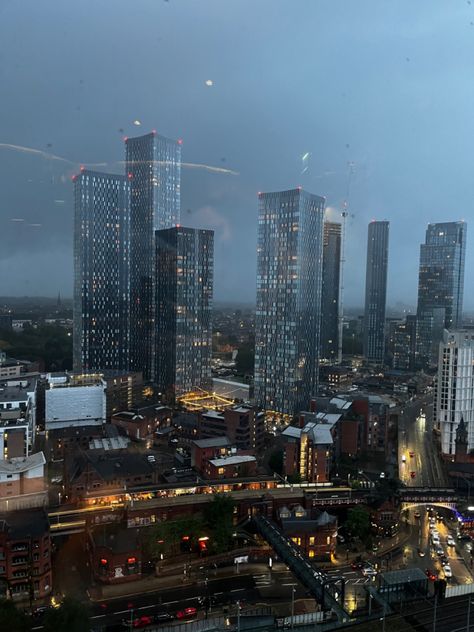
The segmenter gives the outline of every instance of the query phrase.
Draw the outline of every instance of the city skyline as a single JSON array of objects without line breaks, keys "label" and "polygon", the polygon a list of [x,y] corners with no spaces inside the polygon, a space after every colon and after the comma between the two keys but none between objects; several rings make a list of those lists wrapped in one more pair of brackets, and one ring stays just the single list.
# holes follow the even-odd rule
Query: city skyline
[{"label": "city skyline", "polygon": [[[18,68],[7,76],[9,88],[0,107],[0,182],[4,202],[0,211],[0,225],[4,238],[0,295],[72,295],[72,194],[68,177],[83,163],[92,169],[123,173],[123,136],[135,136],[155,129],[166,137],[182,138],[186,159],[183,163],[181,205],[183,224],[216,230],[215,299],[254,302],[256,260],[255,195],[260,190],[276,190],[301,186],[325,196],[335,222],[348,196],[346,271],[346,305],[362,305],[364,280],[359,248],[371,217],[392,222],[388,302],[416,303],[418,247],[428,222],[469,219],[471,193],[468,140],[472,126],[470,115],[473,90],[464,78],[473,45],[468,6],[449,8],[436,1],[427,6],[403,2],[374,14],[367,0],[341,10],[341,4],[300,3],[301,31],[297,37],[285,29],[293,10],[284,3],[227,2],[226,12],[204,0],[197,9],[188,3],[155,3],[149,6],[149,20],[124,2],[118,0],[111,30],[108,12],[86,0],[72,25],[65,26],[62,3],[50,0],[46,12],[27,0],[27,5],[2,4],[1,51],[5,59],[19,58]],[[20,45],[13,36],[16,25],[23,24],[23,11],[48,34],[41,64],[35,53],[38,44],[34,30]],[[266,23],[275,41],[289,42],[277,50],[272,64],[258,44],[261,20]],[[121,40],[143,51],[139,67],[126,58],[119,72],[115,66]],[[190,65],[180,52],[181,44],[170,35],[175,32],[201,55]],[[90,11],[94,11],[102,37],[85,48],[82,43],[89,39]],[[466,252],[466,288],[472,284],[474,252]],[[311,33],[313,21],[326,23],[326,30],[316,40]],[[393,79],[382,93],[377,86],[388,71]],[[439,91],[439,72],[449,81],[449,90]],[[345,46],[328,54],[335,37]],[[470,293],[466,293],[466,309],[474,309]],[[218,20],[200,20],[216,11]],[[324,86],[325,100],[314,85]],[[189,26],[195,21],[201,25],[199,32]],[[232,34],[236,47],[226,46]],[[354,163],[349,187],[349,163]],[[32,64],[20,63],[26,55]],[[34,82],[36,90],[24,92]]]}]

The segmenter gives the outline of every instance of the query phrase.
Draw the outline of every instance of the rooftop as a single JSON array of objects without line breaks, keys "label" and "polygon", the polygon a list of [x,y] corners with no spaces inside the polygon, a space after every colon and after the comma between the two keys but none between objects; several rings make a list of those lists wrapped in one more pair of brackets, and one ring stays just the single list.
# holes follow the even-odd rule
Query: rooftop
[{"label": "rooftop", "polygon": [[209,461],[213,466],[218,467],[225,467],[231,465],[237,465],[245,463],[255,462],[256,460],[255,456],[245,455],[232,455],[230,456],[213,459]]},{"label": "rooftop", "polygon": [[416,567],[413,568],[391,571],[386,572],[382,574],[382,583],[390,585],[396,585],[418,581],[422,580],[427,581],[427,578],[424,572],[420,568]]},{"label": "rooftop", "polygon": [[30,470],[45,464],[46,462],[43,452],[38,452],[26,457],[16,457],[6,460],[0,460],[0,473],[11,474],[16,474]]},{"label": "rooftop", "polygon": [[43,509],[30,509],[26,510],[21,510],[0,515],[0,532],[8,533],[12,539],[19,539],[44,535],[49,529],[49,524],[47,515]]},{"label": "rooftop", "polygon": [[194,445],[200,448],[215,447],[227,447],[231,445],[230,439],[226,436],[216,437],[205,439],[197,440],[193,441]]}]

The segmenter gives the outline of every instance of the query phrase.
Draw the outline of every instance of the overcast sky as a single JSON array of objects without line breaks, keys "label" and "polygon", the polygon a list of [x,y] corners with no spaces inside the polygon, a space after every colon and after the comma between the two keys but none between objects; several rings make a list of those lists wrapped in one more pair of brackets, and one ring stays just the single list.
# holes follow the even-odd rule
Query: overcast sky
[{"label": "overcast sky", "polygon": [[[72,175],[81,164],[104,163],[100,169],[121,172],[124,154],[123,135],[139,135],[153,130],[183,142],[182,203],[182,224],[216,230],[215,293],[216,300],[254,301],[255,285],[257,192],[292,188],[298,185],[326,197],[335,219],[349,190],[350,219],[347,226],[346,305],[363,305],[367,225],[372,218],[390,220],[389,303],[416,303],[419,248],[428,221],[467,220],[468,228],[464,308],[474,309],[472,291],[474,252],[470,235],[474,190],[472,139],[474,135],[474,3],[463,0],[119,0],[0,0],[0,295],[72,295]],[[349,187],[349,163],[355,163]],[[45,153],[33,153],[17,148],[31,148]]]}]

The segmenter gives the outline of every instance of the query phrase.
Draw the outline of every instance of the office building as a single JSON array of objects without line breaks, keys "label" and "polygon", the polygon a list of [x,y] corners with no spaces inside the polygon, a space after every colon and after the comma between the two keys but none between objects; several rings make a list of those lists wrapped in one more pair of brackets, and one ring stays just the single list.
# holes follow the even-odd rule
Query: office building
[{"label": "office building", "polygon": [[389,221],[372,221],[368,227],[365,306],[364,319],[364,356],[370,362],[381,365],[384,361],[385,349],[385,319],[387,284],[388,251],[389,235]]},{"label": "office building", "polygon": [[411,371],[415,370],[416,337],[417,327],[417,320],[416,315],[407,315],[405,321],[397,324],[394,330],[392,343],[393,359],[392,363],[394,369]]},{"label": "office building", "polygon": [[435,398],[435,425],[440,432],[442,453],[446,455],[454,455],[456,451],[456,432],[462,419],[467,433],[467,451],[474,449],[474,331],[449,331],[445,330],[442,341],[439,345],[438,370]]},{"label": "office building", "polygon": [[83,170],[74,180],[75,217],[74,222],[74,287],[73,360],[74,370],[78,372],[98,371],[106,369],[126,369],[129,363],[130,257],[130,189],[126,177]]},{"label": "office building", "polygon": [[420,245],[420,260],[417,317],[417,361],[420,366],[434,365],[438,358],[438,347],[443,335],[443,329],[458,329],[462,324],[465,255],[467,226],[464,221],[429,224],[426,231],[425,244]]},{"label": "office building", "polygon": [[320,357],[333,362],[338,358],[339,334],[339,301],[340,279],[341,237],[341,223],[324,222],[323,239],[323,259],[321,313],[321,348]]},{"label": "office building", "polygon": [[155,312],[154,378],[160,390],[173,398],[200,387],[209,388],[211,383],[212,325],[211,318],[213,291],[213,265],[214,231],[180,227],[156,231]]},{"label": "office building", "polygon": [[325,199],[297,188],[292,190],[259,194],[259,208],[257,254],[257,287],[255,369],[255,398],[257,405],[278,415],[296,413],[307,406],[318,385],[318,359],[320,340],[323,243],[323,227]]},{"label": "office building", "polygon": [[142,371],[145,379],[150,379],[152,372],[152,358],[154,327],[154,298],[153,294],[154,250],[154,231],[160,229],[168,229],[180,223],[180,212],[181,141],[170,140],[153,132],[140,137],[125,139],[126,149],[126,170],[131,188],[131,204],[130,208],[131,226],[131,271],[130,275],[131,293],[130,326],[130,370]]}]

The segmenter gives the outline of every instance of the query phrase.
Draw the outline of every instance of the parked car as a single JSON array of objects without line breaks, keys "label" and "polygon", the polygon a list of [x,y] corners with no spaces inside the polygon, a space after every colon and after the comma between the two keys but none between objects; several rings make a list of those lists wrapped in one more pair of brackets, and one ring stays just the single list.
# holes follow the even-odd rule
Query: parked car
[{"label": "parked car", "polygon": [[427,569],[426,569],[425,573],[429,580],[431,581],[435,581],[437,578],[437,574],[432,571],[433,570]]},{"label": "parked car", "polygon": [[[153,624],[153,617],[146,615],[142,615],[132,620],[131,625],[132,629],[140,629],[144,628]],[[130,621],[125,619],[122,621],[122,625],[130,630]]]},{"label": "parked car", "polygon": [[197,612],[197,608],[193,607],[188,607],[182,610],[181,610],[176,613],[176,618],[180,620],[190,618],[196,616]]},{"label": "parked car", "polygon": [[163,623],[168,622],[174,620],[174,616],[170,613],[166,612],[161,612],[163,613],[159,613],[155,614],[154,619],[154,623]]}]

